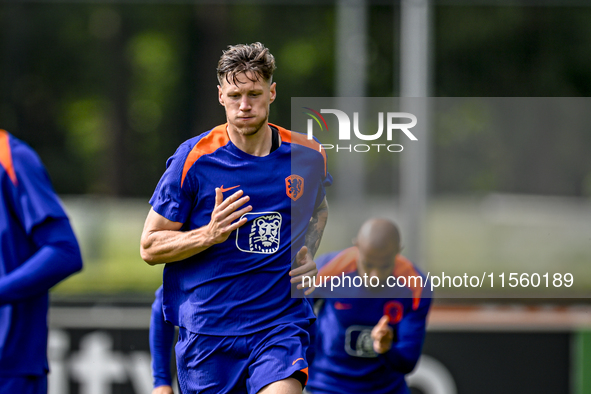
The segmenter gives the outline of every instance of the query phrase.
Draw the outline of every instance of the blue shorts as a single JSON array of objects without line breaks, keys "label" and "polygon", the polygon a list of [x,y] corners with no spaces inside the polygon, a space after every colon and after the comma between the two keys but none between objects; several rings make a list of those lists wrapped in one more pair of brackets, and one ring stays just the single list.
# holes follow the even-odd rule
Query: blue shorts
[{"label": "blue shorts", "polygon": [[306,359],[306,351],[309,344],[308,324],[284,324],[246,336],[216,336],[197,334],[180,327],[178,341],[175,347],[177,362],[178,378],[182,394],[202,393],[223,394],[255,394],[268,384],[291,377],[298,379],[305,386],[308,375],[308,365]]},{"label": "blue shorts", "polygon": [[33,375],[29,376],[18,376],[12,377],[0,376],[0,393],[38,394],[47,394],[47,375]]}]

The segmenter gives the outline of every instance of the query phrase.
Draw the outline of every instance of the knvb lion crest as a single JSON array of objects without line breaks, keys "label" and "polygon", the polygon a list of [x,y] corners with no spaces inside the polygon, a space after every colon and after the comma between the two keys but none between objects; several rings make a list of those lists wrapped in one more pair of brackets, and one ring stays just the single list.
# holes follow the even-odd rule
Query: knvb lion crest
[{"label": "knvb lion crest", "polygon": [[286,193],[288,197],[295,201],[300,198],[303,193],[304,189],[304,180],[301,176],[293,174],[289,176],[285,179],[286,185]]},{"label": "knvb lion crest", "polygon": [[[242,227],[248,229],[250,226],[250,230],[247,234],[239,227],[237,234],[236,243],[239,250],[251,253],[271,254],[278,251],[280,243],[280,236],[282,217],[278,212],[263,212],[261,213],[250,213],[243,215],[249,219],[250,225]],[[250,217],[254,217],[252,220]]]}]

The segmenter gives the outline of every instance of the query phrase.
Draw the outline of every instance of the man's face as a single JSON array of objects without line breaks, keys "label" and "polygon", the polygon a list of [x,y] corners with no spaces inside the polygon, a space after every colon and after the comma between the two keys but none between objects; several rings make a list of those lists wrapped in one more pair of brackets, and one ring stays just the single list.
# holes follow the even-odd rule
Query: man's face
[{"label": "man's face", "polygon": [[395,257],[398,252],[398,248],[393,247],[385,249],[378,249],[369,247],[360,242],[358,246],[359,253],[358,270],[359,275],[367,274],[369,277],[374,276],[378,277],[382,284],[386,282],[388,276],[392,275],[395,261]]},{"label": "man's face", "polygon": [[241,73],[236,75],[237,85],[224,79],[221,86],[218,84],[218,90],[219,102],[225,107],[227,119],[230,128],[234,131],[245,136],[253,135],[259,131],[267,121],[269,114],[269,108],[276,96],[276,92],[275,83],[270,84],[261,78],[256,79],[256,75],[252,72],[248,71],[247,73]]}]

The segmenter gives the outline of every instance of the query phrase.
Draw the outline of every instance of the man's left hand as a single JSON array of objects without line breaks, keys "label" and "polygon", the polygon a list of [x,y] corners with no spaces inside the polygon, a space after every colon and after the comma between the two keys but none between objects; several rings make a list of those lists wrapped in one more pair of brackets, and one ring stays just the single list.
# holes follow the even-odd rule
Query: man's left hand
[{"label": "man's left hand", "polygon": [[[303,293],[307,295],[311,294],[315,289],[314,285],[314,281],[315,277],[318,272],[316,264],[313,259],[306,246],[303,246],[297,254],[296,257],[296,268],[290,271],[289,274],[292,277],[290,281],[292,283],[298,283],[297,289],[302,289],[303,287],[302,281],[304,276],[311,278],[312,282],[312,286],[305,286],[310,288]],[[305,281],[306,283],[309,281]]]},{"label": "man's left hand", "polygon": [[162,385],[164,386],[159,386],[153,389],[152,394],[174,394],[172,387],[167,385]]}]

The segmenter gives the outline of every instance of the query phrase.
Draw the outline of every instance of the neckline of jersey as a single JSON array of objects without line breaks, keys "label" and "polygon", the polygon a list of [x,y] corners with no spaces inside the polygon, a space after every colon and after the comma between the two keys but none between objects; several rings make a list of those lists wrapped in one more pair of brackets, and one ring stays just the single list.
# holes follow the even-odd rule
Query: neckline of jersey
[{"label": "neckline of jersey", "polygon": [[[282,139],[280,144],[278,148],[268,154],[264,156],[255,156],[243,151],[239,148],[228,138],[227,146],[230,151],[237,156],[250,160],[255,161],[263,161],[273,159],[278,156],[286,152],[287,146],[286,141]],[[279,135],[281,135],[281,131],[277,128]]]}]

